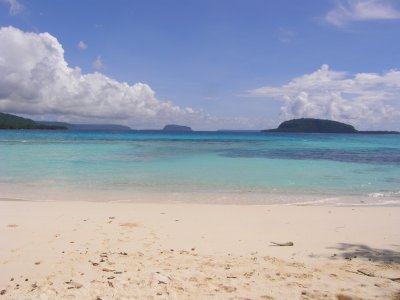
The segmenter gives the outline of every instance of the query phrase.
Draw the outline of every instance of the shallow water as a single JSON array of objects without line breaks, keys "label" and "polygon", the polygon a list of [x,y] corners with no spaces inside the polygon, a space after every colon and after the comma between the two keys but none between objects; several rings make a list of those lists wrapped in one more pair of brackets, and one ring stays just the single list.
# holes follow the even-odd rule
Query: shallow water
[{"label": "shallow water", "polygon": [[220,195],[244,195],[239,202],[256,197],[258,202],[295,202],[338,203],[342,204],[359,202],[371,204],[400,204],[400,135],[306,134],[246,133],[198,132],[169,134],[157,132],[133,132],[119,133],[52,131],[0,131],[0,184],[3,188],[0,198],[10,197],[10,189],[5,187],[19,187],[70,191],[101,192],[109,194],[111,199],[134,193],[184,194],[193,193]]}]

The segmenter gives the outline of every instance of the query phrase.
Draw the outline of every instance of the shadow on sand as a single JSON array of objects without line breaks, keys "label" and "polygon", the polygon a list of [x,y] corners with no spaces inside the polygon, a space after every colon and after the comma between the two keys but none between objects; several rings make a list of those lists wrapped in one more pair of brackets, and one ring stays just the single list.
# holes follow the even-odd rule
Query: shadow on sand
[{"label": "shadow on sand", "polygon": [[[366,245],[361,244],[341,243],[334,247],[330,247],[327,249],[332,249],[338,251],[334,257],[340,257],[345,259],[349,259],[358,258],[369,260],[375,262],[380,262],[390,264],[400,264],[400,252],[392,250],[387,249],[383,249],[373,248]],[[400,245],[392,245],[395,247],[400,250]]]}]

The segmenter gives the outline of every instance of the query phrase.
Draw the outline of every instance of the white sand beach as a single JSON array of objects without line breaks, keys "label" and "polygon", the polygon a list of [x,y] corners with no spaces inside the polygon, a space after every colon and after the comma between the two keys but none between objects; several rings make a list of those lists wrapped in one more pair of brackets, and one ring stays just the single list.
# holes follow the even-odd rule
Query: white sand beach
[{"label": "white sand beach", "polygon": [[[0,299],[400,299],[400,207],[353,207],[258,205],[161,204],[77,202],[0,201]],[[280,243],[292,242],[294,246],[273,246],[270,241]]]}]

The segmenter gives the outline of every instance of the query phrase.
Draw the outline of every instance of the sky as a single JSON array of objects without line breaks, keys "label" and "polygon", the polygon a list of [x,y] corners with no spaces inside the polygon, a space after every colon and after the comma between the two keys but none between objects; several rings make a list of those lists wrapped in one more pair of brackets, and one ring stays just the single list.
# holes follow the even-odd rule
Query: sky
[{"label": "sky", "polygon": [[0,0],[0,111],[30,117],[36,120],[53,120],[86,123],[115,123],[128,125],[134,128],[159,128],[170,123],[188,125],[197,130],[232,129],[256,129],[273,128],[286,119],[306,117],[330,119],[350,123],[360,129],[383,129],[400,130],[400,1],[394,0],[173,0],[112,1],[78,0]]}]

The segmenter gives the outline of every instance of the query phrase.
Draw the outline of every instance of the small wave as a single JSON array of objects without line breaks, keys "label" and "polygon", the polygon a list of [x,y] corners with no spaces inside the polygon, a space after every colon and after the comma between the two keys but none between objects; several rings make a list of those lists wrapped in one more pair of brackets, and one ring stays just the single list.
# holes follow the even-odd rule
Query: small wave
[{"label": "small wave", "polygon": [[338,203],[337,201],[341,198],[336,197],[333,197],[329,198],[324,198],[315,200],[296,202],[292,203],[288,203],[286,204],[290,206],[293,205],[317,205],[330,204],[334,204]]},{"label": "small wave", "polygon": [[375,198],[392,197],[396,197],[400,196],[400,191],[396,191],[398,192],[377,192],[368,194],[369,197]]}]

